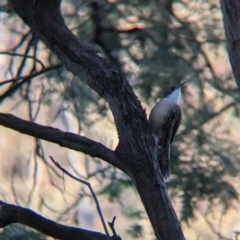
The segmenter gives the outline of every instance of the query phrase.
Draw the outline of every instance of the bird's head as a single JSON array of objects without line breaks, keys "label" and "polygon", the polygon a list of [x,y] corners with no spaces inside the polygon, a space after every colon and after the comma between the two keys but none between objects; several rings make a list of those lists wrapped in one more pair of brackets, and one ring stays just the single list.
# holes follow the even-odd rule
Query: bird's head
[{"label": "bird's head", "polygon": [[169,87],[163,92],[163,96],[162,99],[165,99],[169,101],[173,102],[177,104],[179,104],[179,103],[181,96],[181,89],[185,84],[188,81],[186,81],[177,86],[173,86]]}]

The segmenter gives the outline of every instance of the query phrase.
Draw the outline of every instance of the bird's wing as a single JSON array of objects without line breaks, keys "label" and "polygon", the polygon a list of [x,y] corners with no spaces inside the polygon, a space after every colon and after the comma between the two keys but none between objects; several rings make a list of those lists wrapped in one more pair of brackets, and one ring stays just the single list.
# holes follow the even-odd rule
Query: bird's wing
[{"label": "bird's wing", "polygon": [[[171,109],[166,115],[164,120],[164,124],[162,127],[165,131],[169,134],[167,134],[164,134],[170,141],[170,143],[172,143],[175,135],[178,129],[181,122],[181,108],[178,106],[180,105],[173,105]],[[172,135],[169,137],[167,137],[167,135],[169,136],[170,133]],[[164,141],[165,141],[165,139],[161,139]]]},{"label": "bird's wing", "polygon": [[175,119],[174,124],[173,126],[171,139],[170,143],[172,143],[176,133],[180,125],[182,117],[181,108],[180,109],[179,105],[176,105],[174,109],[175,110],[173,114],[174,116],[175,114],[176,121]]},{"label": "bird's wing", "polygon": [[157,106],[158,105],[154,106],[150,113],[149,117],[150,127],[151,131],[156,134],[161,127],[160,125],[159,127],[159,122],[162,122],[159,119],[157,107]]}]

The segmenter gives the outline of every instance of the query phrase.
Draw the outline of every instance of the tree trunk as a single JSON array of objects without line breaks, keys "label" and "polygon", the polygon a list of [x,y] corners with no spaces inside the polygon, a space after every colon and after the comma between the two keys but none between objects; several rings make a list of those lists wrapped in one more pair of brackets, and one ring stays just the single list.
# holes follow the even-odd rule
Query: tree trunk
[{"label": "tree trunk", "polygon": [[223,19],[225,31],[226,41],[229,58],[232,69],[236,83],[237,83],[238,87],[240,87],[240,1],[238,0],[220,0],[221,4],[221,8],[223,15]]}]

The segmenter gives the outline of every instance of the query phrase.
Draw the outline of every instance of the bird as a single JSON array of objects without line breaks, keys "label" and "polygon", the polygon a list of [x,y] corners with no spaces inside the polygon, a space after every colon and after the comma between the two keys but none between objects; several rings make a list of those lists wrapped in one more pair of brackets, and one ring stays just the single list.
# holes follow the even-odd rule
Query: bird
[{"label": "bird", "polygon": [[155,141],[157,158],[162,175],[165,181],[169,178],[171,173],[169,162],[170,158],[170,148],[176,133],[180,125],[182,117],[182,113],[179,104],[181,97],[181,90],[184,85],[187,81],[186,81],[177,86],[172,86],[167,88],[163,93],[162,97],[156,104],[152,109],[149,116],[149,122],[151,131]]}]

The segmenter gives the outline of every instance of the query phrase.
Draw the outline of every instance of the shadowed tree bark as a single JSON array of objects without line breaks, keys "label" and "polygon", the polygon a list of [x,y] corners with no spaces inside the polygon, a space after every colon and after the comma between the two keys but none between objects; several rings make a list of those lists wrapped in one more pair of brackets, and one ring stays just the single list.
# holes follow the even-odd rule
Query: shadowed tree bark
[{"label": "shadowed tree bark", "polygon": [[240,13],[239,15],[240,9],[240,1],[238,0],[221,0],[221,8],[223,15],[223,19],[225,31],[226,41],[229,58],[234,76],[236,82],[238,86],[239,88],[240,86]]},{"label": "shadowed tree bark", "polygon": [[[116,68],[111,65],[97,54],[91,47],[80,42],[66,26],[60,12],[60,0],[47,1],[37,0],[24,0],[20,1],[16,0],[9,0],[9,3],[12,8],[31,29],[36,38],[40,39],[47,45],[50,50],[56,54],[63,65],[107,101],[112,112],[119,137],[119,144],[114,152],[100,144],[85,138],[70,133],[62,134],[61,131],[31,123],[6,114],[0,114],[0,124],[26,134],[60,144],[62,146],[68,147],[88,154],[92,156],[96,156],[112,164],[130,176],[138,192],[150,220],[157,239],[162,240],[185,239],[183,235],[181,227],[171,203],[167,190],[159,169],[154,152],[154,142],[148,124],[146,114],[128,82],[122,74],[118,72]],[[31,226],[40,231],[46,232],[39,220],[38,225]],[[44,227],[48,227],[45,223]],[[57,231],[61,231],[60,227]],[[90,239],[98,239],[94,237]]]}]

